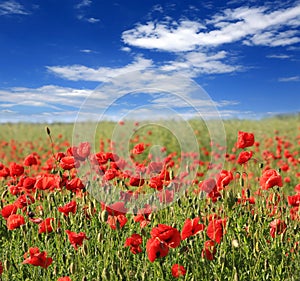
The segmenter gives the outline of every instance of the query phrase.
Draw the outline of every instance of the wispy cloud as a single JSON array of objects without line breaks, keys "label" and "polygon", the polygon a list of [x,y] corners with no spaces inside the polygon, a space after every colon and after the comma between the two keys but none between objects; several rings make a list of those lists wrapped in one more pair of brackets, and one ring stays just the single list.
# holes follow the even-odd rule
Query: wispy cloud
[{"label": "wispy cloud", "polygon": [[[158,22],[154,21],[150,21],[145,24],[139,24],[134,28],[123,32],[122,36],[123,42],[129,45],[142,48],[159,50],[171,52],[177,52],[192,51],[198,48],[218,46],[243,40],[243,44],[252,45],[283,46],[293,44],[300,41],[298,30],[300,23],[300,3],[298,5],[290,8],[274,10],[273,11],[267,7],[250,8],[248,7],[241,7],[234,9],[226,9],[223,13],[214,15],[212,18],[207,20],[205,25],[197,21],[182,20],[178,21],[170,20]],[[289,29],[282,32],[281,28]]]},{"label": "wispy cloud", "polygon": [[24,6],[20,4],[20,3],[13,0],[9,0],[11,1],[5,1],[1,3],[0,4],[0,16],[3,15],[29,15],[30,13],[30,12],[26,10]]},{"label": "wispy cloud", "polygon": [[47,70],[63,78],[74,81],[84,80],[85,81],[94,81],[103,82],[108,81],[112,78],[126,73],[138,70],[143,70],[151,67],[153,62],[150,60],[141,57],[137,57],[133,62],[125,66],[121,67],[108,67],[90,68],[82,65],[60,66],[47,66]]},{"label": "wispy cloud", "polygon": [[291,57],[292,56],[290,56],[286,54],[270,54],[272,55],[268,55],[267,58],[283,59],[287,59]]},{"label": "wispy cloud", "polygon": [[299,82],[300,80],[300,76],[292,76],[290,77],[282,77],[277,80],[280,82]]},{"label": "wispy cloud", "polygon": [[82,0],[81,2],[76,5],[75,6],[76,9],[79,9],[90,6],[92,3],[92,1],[90,0]]},{"label": "wispy cloud", "polygon": [[94,53],[98,53],[96,51],[89,49],[81,49],[80,52],[88,54]]}]

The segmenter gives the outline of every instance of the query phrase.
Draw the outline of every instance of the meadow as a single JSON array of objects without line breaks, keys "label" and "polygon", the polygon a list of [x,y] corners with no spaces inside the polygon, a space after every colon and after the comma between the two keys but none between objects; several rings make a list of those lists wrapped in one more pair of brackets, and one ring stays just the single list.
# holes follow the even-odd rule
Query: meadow
[{"label": "meadow", "polygon": [[[0,124],[0,280],[56,280],[60,281],[97,280],[178,280],[300,280],[300,223],[300,115],[254,120],[225,120],[226,144],[211,143],[208,129],[203,121],[193,120],[189,122],[198,144],[198,151],[183,152],[179,140],[169,131],[153,123],[149,125],[127,121],[121,124],[106,121],[99,125],[91,146],[87,141],[74,145],[74,124]],[[122,137],[116,145],[111,139],[116,126],[129,134],[131,142],[122,144]],[[129,158],[119,155],[118,151],[128,151]],[[218,171],[208,174],[214,167]],[[82,124],[86,128],[92,124]],[[183,166],[183,159],[188,159]]]}]

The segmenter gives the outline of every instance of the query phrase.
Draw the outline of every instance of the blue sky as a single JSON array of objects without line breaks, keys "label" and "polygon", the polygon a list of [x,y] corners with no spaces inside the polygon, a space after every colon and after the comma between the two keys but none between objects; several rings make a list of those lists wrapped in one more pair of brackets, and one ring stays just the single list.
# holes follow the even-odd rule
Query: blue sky
[{"label": "blue sky", "polygon": [[[258,118],[275,114],[300,112],[300,76],[300,1],[191,1],[148,1],[52,0],[35,1],[8,0],[0,2],[0,122],[23,121],[44,122],[65,121],[74,122],[78,115],[98,118],[100,113],[116,119],[136,116],[146,118],[158,115],[157,110],[163,115],[163,107],[185,117],[192,117],[195,110],[203,111],[212,117],[215,113],[223,118]],[[194,81],[206,91],[190,89]],[[191,106],[184,106],[183,98]]]}]

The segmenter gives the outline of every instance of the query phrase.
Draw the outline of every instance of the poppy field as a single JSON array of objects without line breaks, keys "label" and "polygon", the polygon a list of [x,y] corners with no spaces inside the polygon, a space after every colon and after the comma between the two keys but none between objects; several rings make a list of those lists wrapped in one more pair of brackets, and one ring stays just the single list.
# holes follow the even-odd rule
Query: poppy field
[{"label": "poppy field", "polygon": [[[35,124],[0,124],[0,280],[42,280],[46,281],[113,280],[300,280],[300,124],[299,116],[250,121],[230,120],[224,121],[226,136],[226,146],[211,141],[205,123],[191,119],[190,124],[198,143],[199,151],[182,152],[176,137],[154,124],[142,126],[136,121],[128,144],[115,144],[111,137],[116,123],[104,122],[95,137],[94,146],[87,141],[76,144],[72,143],[72,124],[55,124],[46,126]],[[126,131],[128,120],[117,124]],[[128,152],[129,158],[119,154],[120,149]]]}]

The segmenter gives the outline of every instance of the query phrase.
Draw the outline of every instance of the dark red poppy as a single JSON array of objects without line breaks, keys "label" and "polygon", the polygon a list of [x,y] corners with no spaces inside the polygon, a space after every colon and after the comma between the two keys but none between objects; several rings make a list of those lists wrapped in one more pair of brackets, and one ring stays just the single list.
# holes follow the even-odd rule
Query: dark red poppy
[{"label": "dark red poppy", "polygon": [[169,252],[169,248],[165,242],[160,240],[158,237],[148,239],[146,245],[146,251],[148,256],[148,260],[149,258],[150,262],[154,262],[157,258],[161,258],[167,256],[168,252]]},{"label": "dark red poppy", "polygon": [[181,238],[180,233],[177,229],[167,225],[163,224],[159,224],[158,226],[152,229],[150,233],[152,238],[157,237],[160,239],[158,240],[165,242],[165,243],[168,247],[175,248],[179,246],[181,241]]},{"label": "dark red poppy", "polygon": [[25,157],[23,164],[25,165],[23,166],[28,166],[37,165],[38,163],[37,159],[36,158],[33,154],[28,155],[26,158]]},{"label": "dark red poppy", "polygon": [[275,235],[279,235],[285,232],[285,231],[287,227],[286,223],[282,220],[278,219],[274,219],[270,224],[270,234],[272,238],[275,238]]},{"label": "dark red poppy", "polygon": [[18,209],[18,207],[14,204],[9,204],[5,206],[4,206],[1,211],[1,214],[4,219],[7,220],[8,217],[13,214],[17,214],[16,213]]},{"label": "dark red poppy", "polygon": [[10,172],[10,176],[14,177],[17,176],[17,177],[22,175],[24,172],[24,168],[23,166],[18,164],[14,162],[12,163],[10,163],[9,168]]},{"label": "dark red poppy", "polygon": [[241,165],[248,162],[252,157],[253,156],[253,152],[251,151],[242,151],[239,155],[237,161],[237,163]]},{"label": "dark red poppy", "polygon": [[216,255],[216,245],[215,241],[209,240],[204,242],[204,247],[201,254],[202,257],[208,260],[213,260],[214,258],[215,253]]},{"label": "dark red poppy", "polygon": [[134,175],[136,176],[131,176],[129,182],[130,185],[133,186],[137,187],[142,186],[145,182],[145,180],[138,175]]},{"label": "dark red poppy", "polygon": [[7,219],[7,227],[9,230],[13,230],[20,227],[20,226],[25,224],[25,220],[23,216],[18,214],[14,214],[10,215]]},{"label": "dark red poppy", "polygon": [[237,148],[243,148],[241,149],[252,146],[254,143],[255,142],[254,135],[255,134],[251,133],[239,131],[238,134],[238,139],[236,145]]},{"label": "dark red poppy", "polygon": [[34,248],[29,248],[29,252],[25,253],[24,255],[25,261],[24,259],[23,264],[30,264],[36,266],[41,266],[42,268],[46,268],[50,266],[53,261],[52,258],[48,257],[47,258],[47,254],[45,251],[41,252],[40,251],[38,247],[32,247]]},{"label": "dark red poppy", "polygon": [[70,202],[65,205],[61,207],[58,207],[58,211],[62,213],[66,216],[68,216],[70,212],[71,213],[75,214],[77,209],[77,205],[76,201],[72,201]]},{"label": "dark red poppy", "polygon": [[3,268],[2,261],[0,261],[0,274],[1,276],[3,272]]},{"label": "dark red poppy", "polygon": [[226,223],[226,219],[214,219],[210,221],[207,228],[207,236],[212,240],[218,243],[218,244],[220,243],[225,232],[224,227],[225,229]]},{"label": "dark red poppy", "polygon": [[266,190],[275,186],[283,187],[282,181],[282,177],[281,176],[276,170],[272,169],[269,169],[264,171],[261,178],[260,179],[260,185],[262,188],[262,189]]},{"label": "dark red poppy", "polygon": [[171,274],[172,272],[173,277],[178,278],[181,276],[184,276],[186,274],[186,270],[183,266],[178,264],[174,264],[171,269]]},{"label": "dark red poppy", "polygon": [[162,179],[158,176],[154,176],[156,177],[153,177],[150,179],[149,186],[154,189],[157,189],[159,191],[163,189],[163,183]]},{"label": "dark red poppy", "polygon": [[199,217],[195,217],[197,218],[191,219],[187,218],[183,226],[181,234],[181,239],[184,240],[190,237],[191,236],[195,235],[201,231],[203,231],[205,228],[204,224],[199,223],[200,218]]},{"label": "dark red poppy", "polygon": [[133,233],[130,237],[126,239],[124,246],[126,247],[130,247],[130,251],[134,254],[141,253],[142,251],[141,247],[140,246],[142,243],[142,237],[138,234]]},{"label": "dark red poppy", "polygon": [[77,233],[69,230],[64,231],[67,233],[69,240],[71,244],[75,249],[76,251],[78,248],[78,246],[82,246],[84,238],[85,239],[89,239],[85,236],[87,235],[83,232]]}]

